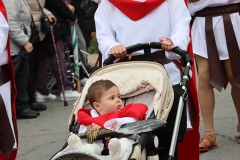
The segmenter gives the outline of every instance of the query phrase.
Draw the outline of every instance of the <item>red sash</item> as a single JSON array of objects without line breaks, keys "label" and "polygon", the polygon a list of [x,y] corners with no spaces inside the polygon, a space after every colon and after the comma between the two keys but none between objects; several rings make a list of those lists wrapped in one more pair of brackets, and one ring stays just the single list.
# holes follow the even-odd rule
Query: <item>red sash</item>
[{"label": "red sash", "polygon": [[[15,133],[14,133],[17,140],[17,144],[18,142],[18,135],[17,131],[16,114],[15,100],[16,96],[16,89],[14,77],[14,73],[12,61],[10,53],[10,45],[9,36],[8,38],[7,47],[6,47],[8,52],[8,56],[9,60],[8,65],[11,72],[12,78],[11,77],[12,85],[12,92],[11,90],[12,95],[11,100],[13,116],[13,120],[12,118]],[[0,159],[3,160],[15,160],[16,158],[17,152],[17,148],[16,150],[12,150],[11,154],[10,154],[9,158],[5,157],[4,155],[0,153]],[[2,1],[3,0],[0,0],[0,12],[2,13],[6,20],[7,20],[7,15],[5,7]]]},{"label": "red sash", "polygon": [[90,113],[91,109],[80,109],[78,112],[78,123],[82,125],[88,126],[92,124],[93,123],[100,125],[102,127],[104,127],[104,123],[108,120],[115,118],[119,118],[128,117],[138,118],[140,120],[144,120],[146,117],[147,106],[143,104],[137,103],[139,104],[131,104],[127,105],[124,107],[119,111],[113,113],[109,113],[93,118],[92,117]]},{"label": "red sash", "polygon": [[132,20],[135,21],[136,21],[142,18],[148,14],[164,2],[166,0],[145,0],[145,2],[141,2],[134,0],[109,0],[112,4],[128,17]]}]

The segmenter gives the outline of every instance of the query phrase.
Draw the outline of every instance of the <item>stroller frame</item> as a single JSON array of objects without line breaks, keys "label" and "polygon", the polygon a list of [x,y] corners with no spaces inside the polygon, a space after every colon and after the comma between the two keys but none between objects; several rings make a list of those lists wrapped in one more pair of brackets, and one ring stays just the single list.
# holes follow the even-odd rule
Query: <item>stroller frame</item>
[{"label": "stroller frame", "polygon": [[[170,146],[168,160],[173,160],[178,137],[178,134],[184,106],[184,101],[186,101],[188,96],[188,81],[191,79],[192,75],[191,68],[192,62],[190,56],[187,51],[184,51],[178,48],[175,48],[171,51],[173,52],[180,55],[182,58],[182,62],[183,66],[186,66],[183,73],[183,77],[181,82],[180,83],[180,89],[178,86],[178,93],[182,93],[180,95],[176,117]],[[147,157],[153,160],[158,160],[157,152],[156,154],[154,151],[157,146],[153,144],[156,137],[156,136],[151,133],[147,132],[148,133],[142,133],[140,138],[138,142],[134,145],[133,146],[132,154],[130,155],[129,159],[131,160],[135,159],[132,156],[135,149],[140,147],[140,152],[141,150],[142,152],[145,147],[148,149]],[[131,46],[127,47],[127,53],[131,53],[140,50],[144,50],[144,54],[147,60],[151,60],[151,54],[150,50],[151,48],[156,49],[162,49],[161,43],[155,42],[150,43],[138,44]],[[73,116],[70,124],[69,127],[70,132],[77,133],[79,125],[75,123],[75,117]],[[116,58],[111,55],[104,61],[103,65],[105,66],[113,63],[113,62]],[[155,117],[154,113],[148,118],[150,119],[154,119]],[[68,145],[66,143],[63,149]]]},{"label": "stroller frame", "polygon": [[[192,74],[191,69],[192,61],[188,52],[180,49],[181,48],[176,47],[171,51],[181,56],[182,58],[183,66],[186,66],[183,73],[183,78],[180,84],[182,90],[182,94],[180,96],[176,118],[170,147],[168,160],[174,160],[174,155],[177,141],[178,133],[180,125],[182,114],[184,106],[184,101],[186,101],[188,96],[187,91],[188,93],[188,81],[192,78]],[[156,49],[162,49],[162,47],[161,43],[155,42],[151,42],[153,43],[136,44],[132,46],[126,48],[128,54],[139,50],[144,50],[144,55],[146,60],[151,60],[151,48]],[[112,55],[111,55],[104,61],[103,65],[105,66],[113,63],[116,58]],[[143,150],[143,148],[146,145],[139,143],[140,147],[141,145],[141,150]],[[145,139],[149,138],[147,137],[149,136],[144,136]],[[142,142],[141,138],[140,138],[139,142]],[[143,133],[146,134],[148,133]]]}]

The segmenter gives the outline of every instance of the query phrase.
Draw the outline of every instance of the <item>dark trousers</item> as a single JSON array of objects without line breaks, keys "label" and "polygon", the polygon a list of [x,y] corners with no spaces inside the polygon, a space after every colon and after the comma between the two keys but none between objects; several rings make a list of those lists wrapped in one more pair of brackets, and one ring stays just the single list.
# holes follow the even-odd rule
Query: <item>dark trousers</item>
[{"label": "dark trousers", "polygon": [[[48,83],[47,74],[49,66],[50,66],[54,75],[54,76],[56,79],[58,87],[61,89],[61,85],[60,80],[59,69],[56,60],[56,55],[54,54],[55,55],[51,58],[48,57],[48,52],[47,54],[48,48],[47,50],[47,46],[43,41],[41,49],[41,53],[39,56],[39,69],[37,77],[36,90],[40,92],[40,93],[44,95],[48,95],[49,93],[49,91],[47,85]],[[56,39],[56,45],[59,63],[59,65],[61,72],[62,80],[64,87],[65,90],[71,90],[73,89],[72,85],[67,76],[67,67],[65,57],[65,51],[64,44],[62,39],[58,39],[57,41]]]},{"label": "dark trousers", "polygon": [[37,44],[36,42],[33,46],[34,49],[33,50],[29,56],[28,60],[29,68],[29,74],[27,90],[29,98],[29,105],[31,105],[35,102],[35,98],[36,84],[37,76],[39,68],[39,52],[41,45],[39,41]]},{"label": "dark trousers", "polygon": [[16,81],[17,96],[15,102],[16,100],[16,110],[17,112],[21,112],[23,110],[28,108],[28,99],[27,88],[29,72],[28,59],[28,53],[26,53],[25,49],[22,49],[17,56],[12,56],[12,62],[14,67],[15,83]]}]

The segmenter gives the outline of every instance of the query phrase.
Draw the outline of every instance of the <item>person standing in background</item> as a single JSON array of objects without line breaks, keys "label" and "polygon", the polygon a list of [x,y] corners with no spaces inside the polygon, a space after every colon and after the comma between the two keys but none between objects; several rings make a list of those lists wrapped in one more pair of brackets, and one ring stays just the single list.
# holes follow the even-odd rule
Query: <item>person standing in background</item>
[{"label": "person standing in background", "polygon": [[198,88],[199,102],[205,130],[204,136],[199,145],[200,152],[207,151],[218,146],[215,133],[213,115],[215,104],[215,100],[213,88],[217,89],[219,91],[226,87],[229,82],[231,86],[231,95],[236,109],[237,117],[237,132],[235,137],[240,144],[240,101],[239,97],[240,93],[240,71],[239,67],[240,53],[239,49],[240,47],[240,15],[239,17],[240,0],[201,0],[198,2],[189,4],[189,10],[194,19],[191,32],[192,36],[193,52],[196,58],[198,70]]},{"label": "person standing in background", "polygon": [[0,159],[3,160],[14,160],[16,159],[18,144],[18,135],[16,119],[16,110],[15,106],[16,90],[14,76],[14,71],[11,57],[10,52],[10,44],[9,37],[8,32],[9,34],[9,28],[7,20],[7,15],[5,7],[2,1],[3,0],[0,0],[0,37],[1,41],[0,46]]},{"label": "person standing in background", "polygon": [[[36,87],[36,81],[39,68],[39,54],[41,54],[42,43],[41,43],[45,36],[45,33],[41,32],[41,19],[42,13],[39,5],[40,4],[42,9],[43,9],[44,14],[47,15],[48,18],[51,23],[52,21],[52,19],[55,18],[51,13],[51,12],[44,8],[45,2],[45,0],[26,0],[31,10],[32,17],[35,25],[37,26],[39,33],[40,41],[38,42],[33,43],[33,50],[29,56],[28,60],[29,64],[29,74],[28,85],[27,89],[29,98],[29,105],[31,109],[38,111],[42,111],[47,109],[47,107],[43,104],[39,103],[35,103],[36,101],[35,93],[36,91],[35,85]],[[49,34],[50,34],[50,32],[46,33]]]},{"label": "person standing in background", "polygon": [[[36,102],[43,102],[49,100],[53,100],[57,97],[51,94],[47,86],[48,83],[47,76],[48,67],[50,66],[55,78],[56,78],[59,89],[61,89],[61,84],[60,79],[59,70],[60,69],[62,77],[63,86],[64,86],[66,100],[71,100],[78,99],[80,95],[76,90],[73,90],[73,86],[67,76],[67,66],[65,58],[65,51],[64,42],[67,36],[71,35],[70,25],[68,24],[74,25],[79,21],[76,17],[72,12],[66,5],[62,0],[46,0],[45,8],[49,10],[56,18],[56,24],[53,28],[54,36],[56,44],[56,48],[58,56],[59,64],[59,69],[56,60],[56,56],[55,54],[50,58],[48,57],[49,51],[47,48],[47,44],[52,43],[52,38],[51,34],[47,35],[44,40],[45,46],[41,49],[43,49],[42,53],[39,58],[40,62],[39,63],[39,68],[41,68],[38,73],[36,87],[37,92],[36,93]],[[63,96],[63,92],[60,93],[60,98],[63,102],[64,99]]]},{"label": "person standing in background", "polygon": [[3,0],[6,7],[8,18],[10,41],[11,53],[14,70],[15,79],[17,91],[16,104],[16,108],[17,118],[24,118],[22,119],[31,118],[36,118],[40,113],[29,108],[28,102],[29,98],[27,92],[27,88],[29,72],[28,59],[29,54],[33,51],[33,45],[29,41],[31,35],[31,31],[30,27],[31,23],[31,16],[30,9],[25,0]]}]

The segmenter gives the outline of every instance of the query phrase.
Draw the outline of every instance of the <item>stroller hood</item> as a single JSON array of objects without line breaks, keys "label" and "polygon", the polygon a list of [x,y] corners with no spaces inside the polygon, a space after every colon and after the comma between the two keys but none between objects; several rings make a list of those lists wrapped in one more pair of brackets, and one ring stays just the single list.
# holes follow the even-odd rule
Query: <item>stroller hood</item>
[{"label": "stroller hood", "polygon": [[75,115],[75,123],[77,122],[78,116],[78,110],[85,106],[89,103],[86,97],[87,92],[92,83],[101,79],[106,79],[110,80],[116,84],[120,90],[121,98],[126,98],[138,95],[153,90],[157,91],[154,96],[152,104],[156,118],[165,121],[167,118],[172,106],[174,95],[172,85],[166,71],[163,66],[158,63],[152,62],[139,61],[135,62],[128,62],[116,63],[102,68],[93,73],[87,82],[83,89],[79,98],[74,104],[74,108],[70,116],[69,123],[70,125],[73,115]]}]

